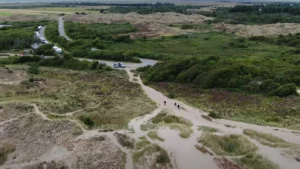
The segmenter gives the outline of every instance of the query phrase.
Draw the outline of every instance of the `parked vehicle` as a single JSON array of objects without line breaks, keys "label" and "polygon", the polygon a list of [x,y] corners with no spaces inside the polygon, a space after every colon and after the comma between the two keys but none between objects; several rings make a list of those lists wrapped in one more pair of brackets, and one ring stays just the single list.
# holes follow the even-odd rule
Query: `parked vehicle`
[{"label": "parked vehicle", "polygon": [[114,63],[113,67],[114,65],[114,68],[125,68],[125,65],[123,63],[119,62],[120,63]]}]

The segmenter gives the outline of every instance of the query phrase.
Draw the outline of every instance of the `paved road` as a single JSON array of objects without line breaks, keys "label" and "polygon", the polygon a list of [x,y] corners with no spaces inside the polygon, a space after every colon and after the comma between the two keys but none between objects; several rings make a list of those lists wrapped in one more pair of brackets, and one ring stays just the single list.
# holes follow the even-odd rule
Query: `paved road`
[{"label": "paved road", "polygon": [[45,32],[46,26],[42,27],[39,31],[40,37],[43,38],[48,41],[46,37],[45,36]]},{"label": "paved road", "polygon": [[[144,67],[149,65],[152,66],[154,65],[159,61],[147,59],[141,59],[140,57],[141,63],[136,63],[122,62],[125,66],[126,68],[135,69],[139,68],[140,67]],[[93,61],[98,61],[100,63],[104,63],[112,68],[114,63],[118,63],[118,61],[114,61],[100,60],[91,59],[81,58],[77,58],[82,61],[82,60]]]},{"label": "paved road", "polygon": [[66,34],[64,28],[64,22],[62,16],[60,16],[59,19],[59,23],[58,28],[60,36],[61,36],[65,37],[68,41],[72,41],[71,40]]}]

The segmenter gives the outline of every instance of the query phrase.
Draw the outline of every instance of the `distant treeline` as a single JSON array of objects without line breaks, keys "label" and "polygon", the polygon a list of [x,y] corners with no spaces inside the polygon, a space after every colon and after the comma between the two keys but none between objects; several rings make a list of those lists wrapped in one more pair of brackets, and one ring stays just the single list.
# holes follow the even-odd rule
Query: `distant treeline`
[{"label": "distant treeline", "polygon": [[234,7],[230,8],[229,12],[231,13],[235,13],[239,12],[246,13],[258,12],[266,14],[285,13],[287,13],[293,15],[300,15],[300,5],[298,4],[269,4],[265,5],[259,4],[261,5],[238,5]]},{"label": "distant treeline", "polygon": [[204,6],[196,6],[186,5],[182,6],[168,5],[152,5],[150,6],[130,6],[126,7],[122,6],[112,7],[106,10],[109,12],[114,13],[126,13],[135,12],[141,14],[148,14],[160,12],[174,12],[184,14],[188,14],[187,8],[188,9],[201,9],[199,8]]},{"label": "distant treeline", "polygon": [[300,4],[296,3],[291,4],[289,3],[272,3],[268,4],[264,4],[246,5],[238,5],[234,7],[224,7],[218,8],[212,12],[202,12],[201,14],[212,17],[217,18],[212,22],[222,22],[234,24],[261,24],[284,23],[300,23]]},{"label": "distant treeline", "polygon": [[175,6],[174,4],[170,3],[159,3],[161,2],[153,3],[110,3],[92,2],[55,2],[51,3],[48,3],[35,5],[29,4],[21,5],[17,4],[9,6],[7,5],[1,5],[0,3],[0,8],[5,9],[25,9],[36,8],[55,7],[68,7],[87,6],[124,6],[122,7],[129,6]]}]

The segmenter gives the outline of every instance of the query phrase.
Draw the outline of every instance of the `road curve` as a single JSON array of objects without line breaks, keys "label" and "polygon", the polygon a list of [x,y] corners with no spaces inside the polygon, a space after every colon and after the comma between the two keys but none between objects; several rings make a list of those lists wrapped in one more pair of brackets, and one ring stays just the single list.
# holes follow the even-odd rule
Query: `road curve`
[{"label": "road curve", "polygon": [[65,37],[68,41],[72,41],[66,34],[64,28],[64,23],[63,18],[64,17],[60,16],[58,22],[59,22],[58,27],[59,32],[60,36],[61,36]]},{"label": "road curve", "polygon": [[[153,66],[159,61],[148,59],[144,59],[140,58],[141,62],[142,63],[136,63],[122,62],[125,66],[127,68],[132,69],[136,69],[140,67],[144,67],[150,65],[148,66]],[[95,61],[99,61],[97,62],[102,63],[106,64],[106,65],[114,68],[113,65],[115,63],[121,62],[119,61],[115,61],[99,60],[93,59],[81,58],[77,58],[82,61],[85,60],[90,62]]]}]

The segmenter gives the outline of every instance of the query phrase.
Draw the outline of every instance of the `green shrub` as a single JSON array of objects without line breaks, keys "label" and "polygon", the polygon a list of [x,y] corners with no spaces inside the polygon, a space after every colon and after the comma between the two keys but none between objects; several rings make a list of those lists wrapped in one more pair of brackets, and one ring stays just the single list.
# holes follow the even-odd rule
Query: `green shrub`
[{"label": "green shrub", "polygon": [[90,128],[92,128],[95,124],[93,120],[88,116],[80,116],[79,119],[86,125]]},{"label": "green shrub", "polygon": [[29,63],[29,67],[27,71],[30,75],[31,74],[35,75],[39,74],[40,70],[39,65],[36,63],[31,63],[30,65]]},{"label": "green shrub", "polygon": [[270,95],[274,96],[285,97],[291,95],[297,95],[297,88],[295,84],[285,84],[270,92]]}]

